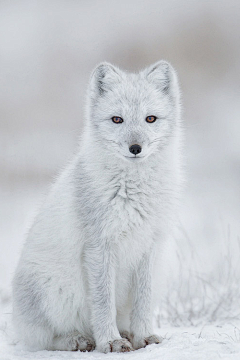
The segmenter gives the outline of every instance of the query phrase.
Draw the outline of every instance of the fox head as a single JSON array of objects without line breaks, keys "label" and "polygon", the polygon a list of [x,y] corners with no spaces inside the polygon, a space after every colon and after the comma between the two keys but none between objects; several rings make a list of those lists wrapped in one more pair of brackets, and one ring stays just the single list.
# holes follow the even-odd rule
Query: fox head
[{"label": "fox head", "polygon": [[110,154],[129,162],[135,162],[143,161],[159,151],[168,144],[171,138],[175,136],[175,130],[178,125],[179,117],[179,88],[176,73],[170,64],[165,61],[160,61],[136,74],[128,73],[108,63],[101,63],[93,72],[90,81],[88,97],[89,101],[88,108],[89,126],[91,129],[91,136],[106,149]]}]

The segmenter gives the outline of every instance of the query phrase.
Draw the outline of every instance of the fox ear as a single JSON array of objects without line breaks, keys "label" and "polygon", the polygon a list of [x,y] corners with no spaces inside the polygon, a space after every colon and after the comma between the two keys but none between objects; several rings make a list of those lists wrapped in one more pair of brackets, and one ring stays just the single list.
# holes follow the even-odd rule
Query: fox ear
[{"label": "fox ear", "polygon": [[120,82],[121,78],[121,72],[119,69],[112,65],[106,62],[105,62],[98,65],[93,72],[90,81],[90,90],[93,96],[94,95],[98,94],[96,95],[102,96],[106,91],[111,90],[117,82]]},{"label": "fox ear", "polygon": [[147,78],[150,82],[155,83],[158,89],[164,93],[171,95],[176,95],[179,91],[178,85],[178,81],[176,73],[172,66],[167,61],[161,60],[148,68],[144,71]]}]

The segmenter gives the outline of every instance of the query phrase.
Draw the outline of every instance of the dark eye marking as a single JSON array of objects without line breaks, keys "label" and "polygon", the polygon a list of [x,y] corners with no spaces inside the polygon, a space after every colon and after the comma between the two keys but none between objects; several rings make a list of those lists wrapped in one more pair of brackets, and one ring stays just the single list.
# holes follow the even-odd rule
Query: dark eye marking
[{"label": "dark eye marking", "polygon": [[122,123],[123,123],[123,119],[121,117],[115,116],[113,118],[112,116],[112,121],[117,124]]},{"label": "dark eye marking", "polygon": [[157,118],[156,116],[150,115],[152,116],[148,116],[146,119],[146,122],[151,123],[155,122]]}]

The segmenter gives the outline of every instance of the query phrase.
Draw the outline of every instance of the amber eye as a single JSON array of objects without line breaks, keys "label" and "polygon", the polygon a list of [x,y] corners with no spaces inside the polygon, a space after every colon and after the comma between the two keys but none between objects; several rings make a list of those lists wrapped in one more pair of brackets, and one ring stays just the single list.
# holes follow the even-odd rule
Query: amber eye
[{"label": "amber eye", "polygon": [[122,123],[123,121],[124,120],[120,117],[115,116],[111,118],[113,119],[112,120],[113,122],[119,124],[117,123]]},{"label": "amber eye", "polygon": [[150,117],[149,115],[146,119],[146,120],[148,123],[152,123],[156,121],[157,117],[152,115]]}]

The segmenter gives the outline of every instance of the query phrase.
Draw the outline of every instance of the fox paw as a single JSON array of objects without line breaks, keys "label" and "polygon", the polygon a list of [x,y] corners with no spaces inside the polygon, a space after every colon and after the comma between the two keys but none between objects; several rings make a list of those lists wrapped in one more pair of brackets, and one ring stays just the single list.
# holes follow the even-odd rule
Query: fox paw
[{"label": "fox paw", "polygon": [[88,339],[82,336],[79,336],[76,340],[77,350],[84,352],[88,351],[89,352],[93,351],[95,348],[95,343],[92,339]]},{"label": "fox paw", "polygon": [[120,333],[121,337],[128,340],[131,344],[132,341],[132,337],[131,334],[127,331],[123,331],[121,332]]},{"label": "fox paw", "polygon": [[98,346],[98,350],[105,353],[112,352],[129,352],[134,350],[131,343],[128,340],[124,339],[115,339],[117,340],[109,341],[107,344]]},{"label": "fox paw", "polygon": [[95,348],[95,343],[93,339],[82,336],[79,332],[76,331],[67,335],[56,336],[53,340],[53,342],[51,346],[49,346],[48,350],[70,351],[77,351],[79,350],[84,352],[87,351],[93,351]]},{"label": "fox paw", "polygon": [[138,349],[146,347],[148,345],[154,344],[158,344],[162,342],[163,338],[159,336],[155,335],[150,335],[150,336],[142,338],[137,337],[133,336],[132,342],[133,346],[133,348],[137,350]]}]

